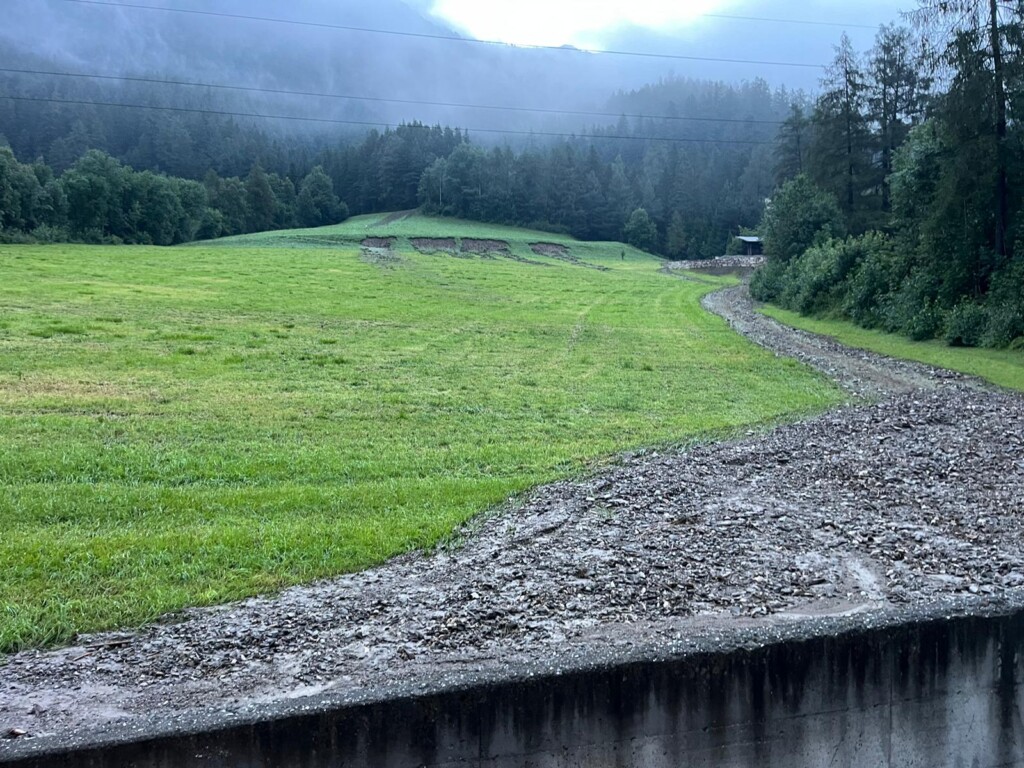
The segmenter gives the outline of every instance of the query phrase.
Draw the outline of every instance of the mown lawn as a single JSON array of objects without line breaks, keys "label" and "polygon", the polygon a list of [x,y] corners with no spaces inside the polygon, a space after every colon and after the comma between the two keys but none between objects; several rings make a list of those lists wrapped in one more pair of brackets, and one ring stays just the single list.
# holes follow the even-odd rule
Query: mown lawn
[{"label": "mown lawn", "polygon": [[841,399],[838,391],[806,369],[755,348],[698,307],[704,286],[660,276],[657,262],[631,251],[623,263],[619,244],[579,246],[614,269],[604,272],[561,263],[544,269],[507,260],[460,259],[405,252],[398,267],[385,268],[363,261],[357,248],[279,248],[236,243],[182,248],[0,246],[0,650],[64,642],[77,632],[140,624],[183,606],[217,603],[379,563],[396,553],[437,543],[467,518],[539,483],[587,470],[625,448],[678,442],[825,407]]},{"label": "mown lawn", "polygon": [[771,305],[761,308],[764,313],[789,326],[831,337],[846,345],[898,358],[912,360],[980,377],[1003,387],[1024,391],[1024,354],[1020,351],[951,347],[941,341],[915,342],[901,336],[862,328],[847,321],[806,317]]}]

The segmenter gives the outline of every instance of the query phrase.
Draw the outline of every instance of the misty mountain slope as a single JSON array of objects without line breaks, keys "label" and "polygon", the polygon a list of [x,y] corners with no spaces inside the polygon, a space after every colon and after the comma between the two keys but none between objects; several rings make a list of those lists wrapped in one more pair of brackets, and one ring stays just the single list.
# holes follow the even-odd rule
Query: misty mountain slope
[{"label": "misty mountain slope", "polygon": [[[61,0],[6,0],[0,35],[0,64],[82,72],[147,76],[278,89],[336,93],[388,99],[583,110],[603,109],[611,91],[635,89],[667,77],[738,82],[762,77],[774,86],[785,83],[813,89],[821,72],[811,67],[785,68],[724,62],[588,54],[580,51],[542,50],[324,28],[317,24],[400,31],[415,35],[459,36],[457,32],[427,12],[423,0],[341,0],[299,0],[285,5],[275,0],[216,0],[202,4],[187,0],[154,0],[152,5],[308,22],[305,26],[223,17],[86,4]],[[737,21],[701,19],[685,30],[655,30],[625,27],[608,34],[608,48],[718,58],[764,58],[814,64],[828,60],[841,28],[812,28]],[[354,120],[396,122],[416,120],[490,129],[575,131],[588,122],[572,116],[288,96],[164,87],[158,93],[164,104],[188,103],[201,95],[210,97],[203,103],[229,109],[240,104],[257,105],[261,111]],[[820,18],[835,13],[822,6],[813,9]],[[855,36],[871,39],[872,30],[856,29]],[[865,20],[885,19],[876,7]],[[25,76],[15,76],[13,86],[23,85]]]},{"label": "misty mountain slope", "polygon": [[[12,0],[7,23],[0,32],[0,60],[6,66],[22,66],[30,60],[41,68],[93,73],[122,74],[312,92],[348,94],[373,98],[474,104],[582,108],[601,104],[611,89],[626,84],[596,57],[576,52],[543,51],[206,16],[84,5],[54,0]],[[572,127],[579,122],[527,114],[360,101],[256,95],[217,90],[211,103],[227,104],[250,103],[269,111],[387,122],[417,120],[485,127]],[[426,18],[399,0],[332,4],[319,0],[303,0],[283,10],[278,3],[224,0],[203,10],[454,37],[454,31]],[[166,88],[160,94],[169,104],[195,98],[196,89]]]}]

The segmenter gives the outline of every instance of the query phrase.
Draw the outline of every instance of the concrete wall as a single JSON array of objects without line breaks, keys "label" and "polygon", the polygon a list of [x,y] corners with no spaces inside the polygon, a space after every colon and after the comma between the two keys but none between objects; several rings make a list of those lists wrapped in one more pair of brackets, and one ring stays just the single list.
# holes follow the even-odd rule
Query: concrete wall
[{"label": "concrete wall", "polygon": [[300,768],[450,766],[594,768],[641,766],[822,768],[826,766],[925,768],[1024,768],[1024,612],[1008,616],[934,621],[775,644],[761,649],[692,655],[665,662],[639,662],[540,679],[530,679],[288,717],[189,736],[166,736],[117,747],[35,757],[11,764],[23,768],[191,767]]}]

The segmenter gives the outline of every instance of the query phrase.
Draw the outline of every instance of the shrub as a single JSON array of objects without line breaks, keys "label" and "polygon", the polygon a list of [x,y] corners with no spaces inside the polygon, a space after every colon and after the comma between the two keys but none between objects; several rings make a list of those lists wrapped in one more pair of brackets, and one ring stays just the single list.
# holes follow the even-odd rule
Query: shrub
[{"label": "shrub", "polygon": [[989,318],[985,307],[971,301],[962,301],[956,305],[946,318],[945,339],[950,346],[957,346],[974,347],[979,345],[987,327]]},{"label": "shrub", "polygon": [[52,243],[67,242],[69,239],[69,234],[64,227],[53,226],[48,224],[44,224],[35,228],[32,232],[32,236],[37,242],[44,243]]},{"label": "shrub", "polygon": [[980,342],[985,346],[996,347],[1006,347],[1024,335],[1024,262],[1018,258],[1014,263],[995,274],[992,280],[986,303],[988,310],[988,324]]},{"label": "shrub", "polygon": [[1015,340],[1024,340],[1024,311],[1018,306],[997,303],[988,307],[988,321],[980,342],[981,346],[1001,348],[1011,346]]},{"label": "shrub", "polygon": [[863,254],[858,266],[849,277],[842,303],[842,312],[856,323],[864,327],[875,328],[883,324],[881,305],[883,300],[898,284],[898,280],[907,271],[904,260],[897,255],[893,242],[886,236],[879,233],[869,233],[862,238]]},{"label": "shrub", "polygon": [[[809,314],[833,311],[846,312],[851,303],[856,307],[877,303],[879,296],[888,290],[888,279],[856,283],[856,279],[865,263],[872,259],[878,260],[889,257],[892,251],[889,239],[880,233],[869,233],[861,237],[830,241],[813,246],[782,270],[769,271],[763,279],[774,278],[773,297],[783,306],[803,314]],[[855,287],[859,290],[856,298],[852,303],[848,297]],[[769,287],[760,285],[759,289]]]},{"label": "shrub", "polygon": [[944,324],[943,314],[936,301],[937,283],[935,277],[922,270],[917,270],[910,273],[895,290],[884,296],[880,302],[880,316],[883,330],[894,333],[902,333],[914,340],[923,340],[937,337]]},{"label": "shrub", "polygon": [[777,301],[782,291],[786,279],[787,265],[779,261],[769,261],[755,272],[751,280],[750,291],[752,297],[759,301],[768,302]]}]

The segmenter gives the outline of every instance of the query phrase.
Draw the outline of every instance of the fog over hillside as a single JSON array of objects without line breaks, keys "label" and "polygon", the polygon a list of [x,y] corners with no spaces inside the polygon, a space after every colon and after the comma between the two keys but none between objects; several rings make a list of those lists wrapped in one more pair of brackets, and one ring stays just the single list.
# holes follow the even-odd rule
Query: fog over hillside
[{"label": "fog over hillside", "polygon": [[[0,29],[0,66],[138,76],[409,101],[593,111],[608,110],[611,94],[673,77],[738,81],[762,78],[774,86],[813,90],[821,73],[817,69],[592,54],[575,51],[542,50],[250,20],[53,0],[6,0],[4,25]],[[603,121],[599,118],[360,100],[316,98],[162,86],[148,89],[147,102],[213,109],[257,108],[264,112],[372,122],[422,121],[474,128],[572,132]],[[826,61],[843,28],[702,18],[686,29],[657,31],[623,27],[605,33],[605,48],[679,55],[815,63]],[[146,5],[404,32],[419,35],[455,36],[461,34],[431,12],[430,0],[329,1],[223,0],[207,4],[180,0],[147,0]],[[762,3],[733,3],[728,12],[844,21],[855,15],[861,25],[890,20],[897,14],[889,3],[868,2],[854,12],[840,4],[817,1],[794,7]],[[1,80],[6,93],[52,83],[53,78],[8,75]],[[98,82],[63,79],[56,90],[73,94]],[[857,27],[849,30],[860,49],[869,46],[874,31]],[[122,90],[107,80],[100,91],[107,94]],[[123,92],[137,96],[140,88],[127,83]]]}]

